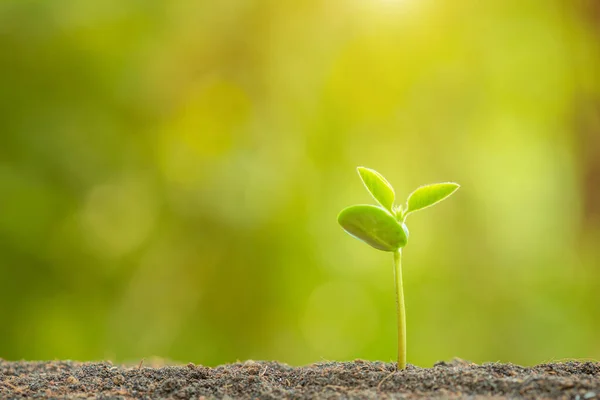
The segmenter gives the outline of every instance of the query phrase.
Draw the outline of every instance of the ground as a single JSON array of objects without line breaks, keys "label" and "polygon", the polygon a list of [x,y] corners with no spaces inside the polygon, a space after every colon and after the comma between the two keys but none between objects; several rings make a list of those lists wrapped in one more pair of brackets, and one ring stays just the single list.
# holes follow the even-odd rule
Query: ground
[{"label": "ground", "polygon": [[125,367],[106,363],[82,363],[67,361],[39,362],[8,362],[0,359],[0,399],[29,398],[157,399],[161,398],[180,399],[242,398],[249,399],[303,399],[307,398],[340,399],[452,399],[456,398],[475,399],[546,399],[575,399],[579,400],[600,399],[600,362],[578,362],[550,363],[529,367],[497,363],[478,365],[460,360],[436,363],[432,368],[422,368],[409,365],[405,371],[395,371],[395,364],[357,360],[353,362],[329,362],[300,367],[294,367],[274,362],[260,362],[250,361],[211,368],[189,364],[185,366],[168,366],[157,368],[142,365]]}]

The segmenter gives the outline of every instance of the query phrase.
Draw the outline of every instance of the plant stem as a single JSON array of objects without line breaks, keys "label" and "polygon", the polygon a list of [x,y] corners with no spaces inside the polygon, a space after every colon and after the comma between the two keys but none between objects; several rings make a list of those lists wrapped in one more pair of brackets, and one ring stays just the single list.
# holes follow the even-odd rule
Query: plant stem
[{"label": "plant stem", "polygon": [[406,320],[403,287],[401,261],[402,253],[402,249],[398,249],[394,254],[394,270],[397,313],[398,333],[398,360],[397,369],[401,370],[406,368]]}]

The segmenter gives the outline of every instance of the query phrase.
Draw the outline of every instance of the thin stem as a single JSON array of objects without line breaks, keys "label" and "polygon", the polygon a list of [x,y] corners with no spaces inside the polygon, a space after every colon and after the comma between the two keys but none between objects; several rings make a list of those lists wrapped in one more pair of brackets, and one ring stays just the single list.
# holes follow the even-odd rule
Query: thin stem
[{"label": "thin stem", "polygon": [[394,268],[396,299],[397,312],[398,334],[398,362],[397,366],[398,370],[406,369],[406,320],[403,287],[401,261],[402,253],[402,249],[398,249],[394,254]]}]

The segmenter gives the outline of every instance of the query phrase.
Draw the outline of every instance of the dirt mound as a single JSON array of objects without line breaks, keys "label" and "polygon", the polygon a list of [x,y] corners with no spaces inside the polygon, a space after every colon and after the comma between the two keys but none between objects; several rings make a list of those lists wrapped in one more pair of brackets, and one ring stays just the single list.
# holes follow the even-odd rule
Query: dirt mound
[{"label": "dirt mound", "polygon": [[557,398],[586,400],[600,398],[600,362],[573,362],[541,364],[534,367],[523,367],[511,364],[494,363],[478,365],[459,360],[437,363],[431,368],[421,368],[410,365],[406,370],[397,372],[393,363],[360,361],[320,363],[302,367],[294,367],[274,362],[258,362],[250,361],[211,368],[190,364],[186,366],[167,366],[159,368],[114,366],[110,363],[82,363],[67,361],[41,362],[9,362],[0,360],[0,398],[82,398],[86,397],[136,399],[173,398],[177,399],[198,398],[297,399],[310,398],[397,399],[442,398],[496,399],[507,398]]}]

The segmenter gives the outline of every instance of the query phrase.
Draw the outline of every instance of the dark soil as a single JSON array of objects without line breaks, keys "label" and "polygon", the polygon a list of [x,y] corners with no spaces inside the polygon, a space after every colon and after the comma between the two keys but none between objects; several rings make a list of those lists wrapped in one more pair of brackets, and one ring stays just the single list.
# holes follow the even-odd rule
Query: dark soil
[{"label": "dark soil", "polygon": [[537,399],[552,398],[585,400],[600,399],[600,362],[577,362],[551,363],[530,367],[496,363],[478,365],[459,360],[437,363],[431,368],[410,367],[400,372],[395,372],[395,365],[390,363],[358,361],[341,363],[333,362],[322,363],[301,367],[293,367],[273,362],[257,362],[251,361],[211,368],[190,364],[186,366],[168,366],[157,368],[139,366],[129,367],[115,366],[109,363],[80,363],[68,361],[44,362],[9,362],[0,360],[0,399],[25,398],[56,398],[143,399],[166,398],[178,399],[199,398],[293,399],[316,398],[388,399],[447,398],[485,399],[520,398]]}]

